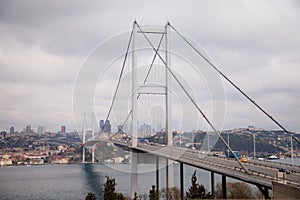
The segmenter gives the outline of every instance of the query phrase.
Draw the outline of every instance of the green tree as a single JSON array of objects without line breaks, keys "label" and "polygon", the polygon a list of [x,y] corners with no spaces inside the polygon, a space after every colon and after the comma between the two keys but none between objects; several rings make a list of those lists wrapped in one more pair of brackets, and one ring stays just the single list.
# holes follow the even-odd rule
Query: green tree
[{"label": "green tree", "polygon": [[135,191],[133,200],[139,200],[139,198],[136,192]]},{"label": "green tree", "polygon": [[192,184],[189,189],[187,193],[186,191],[186,195],[187,199],[208,199],[212,196],[210,192],[207,193],[205,187],[201,184],[197,183],[196,170],[195,170],[193,175],[191,179],[191,184]]},{"label": "green tree", "polygon": [[[226,184],[227,190],[227,199],[255,199],[255,197],[251,188],[249,185],[249,184],[242,182],[229,182]],[[216,190],[215,195],[217,199],[222,199],[222,187],[221,183],[218,183],[217,186]]]},{"label": "green tree", "polygon": [[170,188],[168,188],[168,192],[166,189],[162,189],[160,193],[162,198],[163,196],[165,199],[172,200],[176,200],[180,199],[180,192],[178,188],[174,187]]},{"label": "green tree", "polygon": [[90,192],[89,192],[86,197],[85,200],[96,200],[97,199],[95,194]]},{"label": "green tree", "polygon": [[106,183],[104,185],[104,200],[124,200],[126,199],[122,193],[116,193],[115,191],[116,183],[114,178],[110,178],[109,176],[106,176]]},{"label": "green tree", "polygon": [[115,193],[115,199],[113,200],[125,200],[125,198],[123,194],[121,193]]},{"label": "green tree", "polygon": [[242,182],[236,182],[232,183],[228,183],[228,197],[232,199],[252,199],[255,197],[252,194],[252,190],[249,184]]},{"label": "green tree", "polygon": [[155,185],[152,185],[152,187],[149,192],[149,199],[152,200],[158,200],[158,195]]},{"label": "green tree", "polygon": [[104,200],[114,200],[116,198],[115,187],[116,186],[115,179],[111,178],[108,176],[106,176],[106,183],[104,185]]}]

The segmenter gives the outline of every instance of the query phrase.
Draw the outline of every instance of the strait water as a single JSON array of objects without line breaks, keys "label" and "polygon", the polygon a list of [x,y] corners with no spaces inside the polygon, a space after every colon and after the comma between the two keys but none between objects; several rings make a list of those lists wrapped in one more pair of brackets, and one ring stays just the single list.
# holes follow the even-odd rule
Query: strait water
[{"label": "strait water", "polygon": [[[105,176],[109,176],[116,179],[117,185],[116,190],[126,195],[130,195],[130,174],[126,172],[130,170],[130,165],[128,164],[109,165],[93,164],[76,164],[72,165],[50,165],[28,166],[20,166],[0,167],[0,199],[74,199],[84,199],[88,192],[91,192],[97,195],[97,199],[102,199],[103,191],[103,185],[106,179]],[[138,174],[138,187],[139,195],[148,194],[152,184],[155,185],[155,165],[149,164],[140,164],[139,168],[147,172]],[[184,166],[185,176],[185,188],[187,189],[190,185],[190,180],[194,170],[197,170],[197,177],[199,182],[205,185],[206,189],[210,189],[210,173],[205,171],[188,166]],[[179,164],[174,164],[174,170],[175,174],[174,179],[175,186],[179,187]],[[160,189],[165,187],[165,170],[163,167],[160,171]],[[220,177],[216,175],[216,180],[220,179]]]},{"label": "strait water", "polygon": [[[130,192],[130,168],[129,164],[108,165],[94,164],[75,164],[73,165],[51,165],[29,166],[20,166],[0,167],[0,199],[67,199],[84,199],[88,192],[91,192],[97,195],[97,199],[102,199],[103,191],[103,185],[106,179],[105,176],[115,177],[117,184],[116,190],[128,196]],[[155,185],[155,165],[151,164],[140,164],[138,168],[143,170],[145,172],[138,175],[138,187],[139,195],[148,194],[152,184]],[[209,192],[210,188],[210,173],[206,171],[185,165],[184,166],[184,184],[185,186],[184,191],[186,191],[190,185],[190,180],[194,170],[197,170],[197,175],[198,181],[204,185]],[[174,164],[174,182],[175,186],[179,187],[179,164]],[[160,189],[165,187],[165,168],[160,169]],[[216,174],[215,177],[215,183],[221,182],[221,177]],[[300,158],[295,159],[295,164],[300,165]],[[286,163],[291,163],[290,159],[280,160]]]}]

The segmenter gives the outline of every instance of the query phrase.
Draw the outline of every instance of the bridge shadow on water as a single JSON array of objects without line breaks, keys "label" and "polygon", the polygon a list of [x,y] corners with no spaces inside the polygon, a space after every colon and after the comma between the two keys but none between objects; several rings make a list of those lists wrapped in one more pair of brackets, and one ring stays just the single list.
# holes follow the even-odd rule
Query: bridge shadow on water
[{"label": "bridge shadow on water", "polygon": [[82,168],[85,176],[85,184],[88,191],[94,193],[97,197],[97,199],[103,199],[103,194],[104,182],[103,184],[104,177],[100,175],[102,174],[96,172],[95,167],[93,164],[82,164]]}]

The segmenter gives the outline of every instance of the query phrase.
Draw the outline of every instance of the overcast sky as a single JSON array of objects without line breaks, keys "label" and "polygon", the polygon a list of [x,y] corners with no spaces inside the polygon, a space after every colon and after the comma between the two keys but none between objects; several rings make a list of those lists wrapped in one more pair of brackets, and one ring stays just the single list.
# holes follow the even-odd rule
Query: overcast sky
[{"label": "overcast sky", "polygon": [[[181,32],[188,36],[203,46],[215,64],[241,88],[289,130],[300,131],[300,28],[300,1],[281,0],[267,1],[256,0],[241,1],[127,1],[30,1],[21,1],[0,0],[0,130],[8,130],[10,126],[15,126],[16,130],[20,130],[30,123],[35,130],[40,125],[46,126],[47,130],[58,131],[61,125],[66,125],[68,131],[75,129],[72,106],[73,86],[82,65],[92,50],[100,43],[112,36],[131,29],[135,18],[139,24],[164,26],[168,21]],[[224,82],[226,97],[226,114],[224,128],[244,127],[252,125],[268,129],[278,129],[258,111],[257,111]],[[126,49],[127,38],[119,47],[113,46],[107,48],[106,57],[117,48]],[[111,80],[113,84],[117,80]]]}]

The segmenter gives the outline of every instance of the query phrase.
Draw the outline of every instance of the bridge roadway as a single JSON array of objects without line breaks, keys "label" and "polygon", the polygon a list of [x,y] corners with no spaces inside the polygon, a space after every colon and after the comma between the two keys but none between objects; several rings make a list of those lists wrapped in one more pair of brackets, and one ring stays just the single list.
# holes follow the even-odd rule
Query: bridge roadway
[{"label": "bridge roadway", "polygon": [[124,143],[117,141],[110,141],[119,145],[124,146],[146,153],[163,157],[199,168],[210,171],[230,177],[236,179],[256,185],[261,186],[272,189],[272,181],[278,181],[284,183],[291,186],[299,188],[300,186],[300,166],[294,166],[293,169],[294,171],[289,174],[285,174],[285,179],[277,178],[276,175],[280,168],[286,168],[292,171],[291,165],[262,161],[250,161],[247,163],[243,163],[247,168],[250,172],[250,174],[245,173],[245,172],[237,162],[236,160],[223,157],[218,157],[210,155],[202,155],[199,151],[195,150],[171,146],[152,145],[138,144],[138,147],[132,148],[128,143]]},{"label": "bridge roadway", "polygon": [[[115,140],[107,140],[104,139],[100,140],[95,140],[89,141],[84,145],[91,146],[99,142],[111,142],[118,145],[132,149],[142,152],[162,157],[169,159],[199,168],[220,174],[236,179],[256,185],[261,186],[272,189],[272,181],[278,181],[294,187],[300,188],[300,166],[294,166],[286,164],[264,161],[253,160],[249,160],[247,163],[243,163],[250,172],[250,174],[246,173],[237,162],[237,161],[233,159],[229,159],[225,157],[218,157],[207,154],[201,154],[199,150],[188,149],[172,146],[163,146],[158,144],[146,145],[140,142],[137,147],[133,148],[130,144],[123,142]],[[292,172],[290,174],[286,174],[284,179],[275,177],[277,172],[278,172],[280,168],[288,169]]]}]

